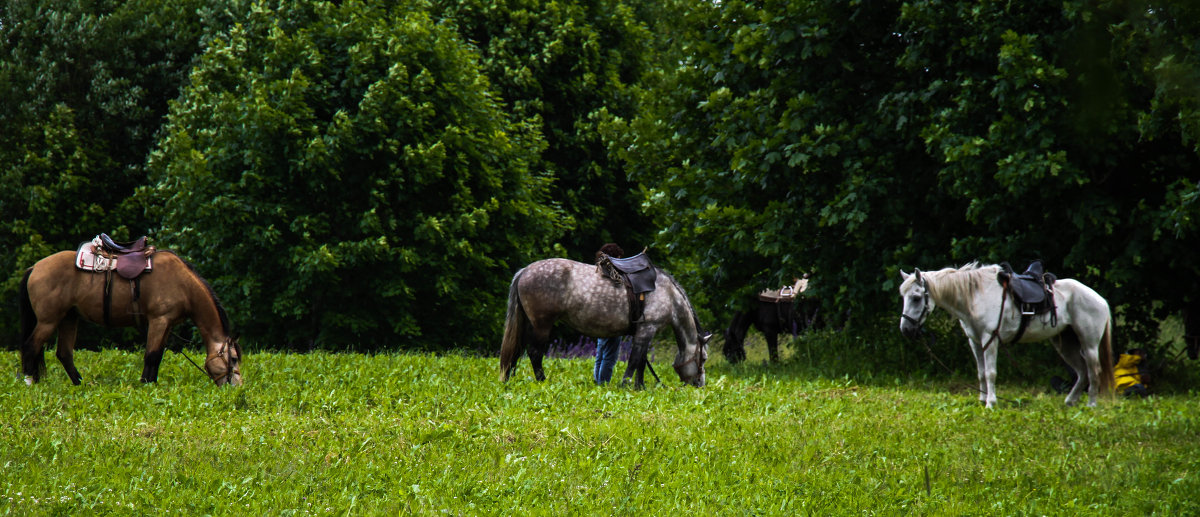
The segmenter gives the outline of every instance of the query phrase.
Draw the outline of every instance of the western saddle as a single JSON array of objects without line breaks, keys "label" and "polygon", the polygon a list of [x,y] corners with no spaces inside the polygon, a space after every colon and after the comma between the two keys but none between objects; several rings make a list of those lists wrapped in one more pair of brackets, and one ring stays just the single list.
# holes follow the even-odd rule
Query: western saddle
[{"label": "western saddle", "polygon": [[143,236],[133,241],[127,242],[117,242],[105,233],[101,233],[93,242],[92,252],[109,259],[115,259],[116,265],[115,269],[120,276],[128,280],[136,279],[146,270],[150,260],[150,256],[155,252],[155,247],[147,245],[147,237]]}]

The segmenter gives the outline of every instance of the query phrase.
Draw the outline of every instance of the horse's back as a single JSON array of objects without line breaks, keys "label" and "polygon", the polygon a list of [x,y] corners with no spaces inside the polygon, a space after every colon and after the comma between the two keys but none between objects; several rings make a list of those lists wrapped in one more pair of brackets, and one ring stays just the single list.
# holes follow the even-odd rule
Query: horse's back
[{"label": "horse's back", "polygon": [[1053,287],[1056,292],[1064,294],[1064,299],[1068,304],[1085,305],[1095,309],[1102,309],[1108,312],[1109,306],[1107,300],[1093,289],[1077,280],[1069,278],[1055,280]]},{"label": "horse's back", "polygon": [[73,272],[77,271],[75,267],[75,261],[76,251],[61,251],[40,259],[32,266],[28,281],[29,287],[35,292],[47,289],[54,289],[73,281]]},{"label": "horse's back", "polygon": [[548,325],[564,317],[569,325],[579,331],[596,336],[616,336],[629,328],[628,302],[625,290],[621,285],[598,272],[596,266],[564,258],[550,258],[532,263],[520,272],[515,280],[518,295],[521,303],[531,320]]}]

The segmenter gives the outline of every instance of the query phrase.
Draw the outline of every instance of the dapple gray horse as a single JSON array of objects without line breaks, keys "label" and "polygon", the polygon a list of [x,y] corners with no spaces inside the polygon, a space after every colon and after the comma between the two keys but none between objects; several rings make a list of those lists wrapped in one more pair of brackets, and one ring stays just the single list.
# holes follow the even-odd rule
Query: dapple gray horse
[{"label": "dapple gray horse", "polygon": [[[522,352],[527,350],[537,381],[545,380],[542,363],[554,323],[561,320],[580,333],[595,337],[618,337],[630,332],[630,303],[624,286],[599,272],[596,265],[556,258],[534,262],[516,273],[510,286],[504,335],[500,352],[500,379],[507,382]],[[635,387],[644,387],[644,375],[650,343],[658,331],[665,326],[672,326],[678,347],[674,368],[683,382],[699,387],[705,384],[704,362],[707,358],[707,335],[701,335],[694,310],[686,294],[671,275],[658,268],[655,289],[645,295],[643,319],[637,324],[633,339],[633,347],[624,377],[625,382],[635,375]]]},{"label": "dapple gray horse", "polygon": [[[1021,315],[1016,303],[1004,304],[1003,288],[996,279],[1001,266],[971,264],[958,269],[950,268],[929,272],[901,273],[903,281],[899,289],[904,305],[899,330],[908,337],[918,337],[925,319],[936,306],[944,307],[958,320],[968,339],[977,364],[980,400],[990,409],[997,402],[995,381],[997,351],[1001,343],[1006,343],[1016,335],[1020,325]],[[1047,317],[1034,317],[1019,342],[1037,342],[1054,338],[1054,344],[1060,355],[1077,373],[1077,381],[1066,398],[1066,404],[1073,405],[1079,400],[1084,386],[1088,387],[1088,406],[1095,406],[1099,397],[1112,395],[1114,380],[1111,344],[1111,319],[1109,306],[1105,299],[1084,284],[1071,279],[1058,279],[1053,290],[1058,313],[1056,325],[1051,325]]]}]

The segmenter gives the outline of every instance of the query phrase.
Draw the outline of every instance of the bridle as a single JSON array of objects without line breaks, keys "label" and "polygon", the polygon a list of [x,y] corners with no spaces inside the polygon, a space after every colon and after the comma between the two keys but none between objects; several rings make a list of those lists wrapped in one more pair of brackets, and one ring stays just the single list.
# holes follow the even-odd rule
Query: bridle
[{"label": "bridle", "polygon": [[931,312],[930,294],[927,286],[922,278],[918,278],[916,285],[922,289],[923,307],[920,315],[916,319],[902,312],[902,319],[908,321],[915,326],[918,331],[923,331],[923,324],[927,317]]},{"label": "bridle", "polygon": [[[700,331],[697,332],[698,349],[691,359],[683,364],[695,363],[695,369],[697,377],[703,372],[703,359],[707,359],[707,341]],[[663,384],[660,378],[654,370],[651,362],[647,361],[646,364],[651,373],[659,384]],[[711,333],[707,333],[709,338],[711,338]]]},{"label": "bridle", "polygon": [[[227,337],[222,344],[216,356],[225,360],[227,366],[226,370],[226,374],[223,379],[226,384],[230,382],[230,378],[233,374],[233,369],[234,361],[230,350],[233,339]],[[210,376],[207,370],[201,366],[188,355],[181,345],[178,351],[205,376]],[[186,340],[176,334],[172,333],[172,336],[181,341],[192,343],[192,340]]]}]

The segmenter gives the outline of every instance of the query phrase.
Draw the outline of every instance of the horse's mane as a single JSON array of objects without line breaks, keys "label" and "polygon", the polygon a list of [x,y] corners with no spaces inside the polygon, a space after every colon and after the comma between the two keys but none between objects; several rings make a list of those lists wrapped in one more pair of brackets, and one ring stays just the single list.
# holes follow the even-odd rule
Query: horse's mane
[{"label": "horse's mane", "polygon": [[684,289],[672,275],[664,270],[655,266],[655,268],[659,274],[663,275],[670,280],[675,289],[683,296],[684,300],[687,305],[692,316],[697,335],[701,335],[703,332],[702,327],[699,321],[693,305]]},{"label": "horse's mane", "polygon": [[231,336],[231,325],[226,312],[216,295],[210,284],[198,273],[193,265],[178,254],[171,250],[166,250],[160,249],[155,252],[164,252],[175,256],[192,274],[201,284],[205,289],[216,307],[222,326],[222,330],[226,336]]},{"label": "horse's mane", "polygon": [[999,266],[993,264],[981,265],[977,260],[958,268],[946,268],[941,270],[929,272],[922,272],[923,276],[932,281],[927,283],[931,292],[942,298],[965,299],[973,296],[975,292],[988,286],[990,282],[995,282],[995,276]]}]

